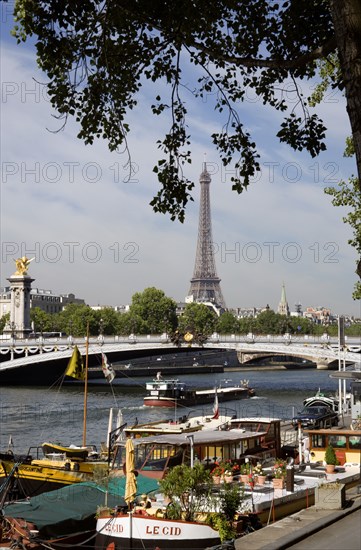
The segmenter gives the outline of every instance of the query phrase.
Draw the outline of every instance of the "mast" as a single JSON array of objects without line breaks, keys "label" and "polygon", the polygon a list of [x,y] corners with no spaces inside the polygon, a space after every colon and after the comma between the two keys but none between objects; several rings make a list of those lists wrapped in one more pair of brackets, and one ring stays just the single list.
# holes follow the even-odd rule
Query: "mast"
[{"label": "mast", "polygon": [[86,345],[86,350],[85,367],[84,390],[84,395],[83,428],[83,447],[86,447],[86,432],[87,424],[86,426],[87,416],[87,404],[88,382],[88,364],[89,336],[89,321],[87,322]]}]

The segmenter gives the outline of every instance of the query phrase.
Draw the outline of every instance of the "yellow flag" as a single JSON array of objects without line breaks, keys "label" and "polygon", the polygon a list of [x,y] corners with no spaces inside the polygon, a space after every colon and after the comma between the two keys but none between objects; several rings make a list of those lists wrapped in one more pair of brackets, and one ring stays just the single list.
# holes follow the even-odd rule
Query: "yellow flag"
[{"label": "yellow flag", "polygon": [[69,361],[65,374],[79,380],[83,380],[85,378],[85,374],[82,356],[81,355],[77,346],[75,346],[73,353]]}]

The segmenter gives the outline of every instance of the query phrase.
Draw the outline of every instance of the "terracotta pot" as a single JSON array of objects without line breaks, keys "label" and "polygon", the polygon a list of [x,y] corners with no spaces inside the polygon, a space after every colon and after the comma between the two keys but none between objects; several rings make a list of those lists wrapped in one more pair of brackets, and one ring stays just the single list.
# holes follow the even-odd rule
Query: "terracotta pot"
[{"label": "terracotta pot", "polygon": [[212,476],[213,482],[213,483],[217,485],[221,483],[221,477],[219,476]]},{"label": "terracotta pot", "polygon": [[335,465],[333,464],[326,464],[326,473],[334,473],[335,469]]},{"label": "terracotta pot", "polygon": [[258,475],[257,478],[257,484],[260,485],[264,485],[266,480],[266,476]]},{"label": "terracotta pot", "polygon": [[249,480],[249,476],[246,474],[241,474],[240,477],[240,481],[245,484],[247,484]]},{"label": "terracotta pot", "polygon": [[233,482],[233,475],[231,474],[229,475],[224,475],[224,481],[225,483],[229,483]]},{"label": "terracotta pot", "polygon": [[284,478],[275,478],[272,480],[273,484],[273,488],[276,489],[283,489],[284,487]]}]

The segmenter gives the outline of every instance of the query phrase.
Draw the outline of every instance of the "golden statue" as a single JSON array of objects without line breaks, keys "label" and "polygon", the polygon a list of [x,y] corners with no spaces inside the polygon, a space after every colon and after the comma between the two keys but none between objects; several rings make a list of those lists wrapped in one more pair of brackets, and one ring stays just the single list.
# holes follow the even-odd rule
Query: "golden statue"
[{"label": "golden statue", "polygon": [[13,275],[18,276],[26,275],[28,267],[31,261],[35,259],[34,257],[30,259],[25,256],[22,257],[14,260],[16,265],[16,271]]}]

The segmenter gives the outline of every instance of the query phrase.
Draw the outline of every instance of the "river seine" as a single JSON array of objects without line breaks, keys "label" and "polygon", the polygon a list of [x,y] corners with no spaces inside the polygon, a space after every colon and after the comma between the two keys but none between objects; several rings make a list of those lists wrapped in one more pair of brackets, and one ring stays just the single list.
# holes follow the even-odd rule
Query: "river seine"
[{"label": "river seine", "polygon": [[[45,441],[81,445],[83,428],[83,390],[81,386],[64,385],[60,388],[16,387],[0,387],[0,452],[7,450],[11,435],[15,453],[26,453],[30,446],[37,446]],[[238,416],[270,416],[287,419],[300,409],[303,399],[313,395],[319,388],[326,393],[335,393],[338,388],[338,381],[330,378],[331,371],[325,371],[307,368],[295,370],[246,370],[228,372],[223,374],[202,374],[181,376],[177,377],[195,387],[213,387],[227,379],[229,384],[238,384],[242,380],[247,379],[258,395],[254,398],[227,402],[224,406],[235,411]],[[122,410],[124,421],[131,425],[135,423],[168,418],[173,419],[181,414],[180,410],[144,407],[145,385],[149,378],[116,379],[111,386],[104,380],[101,386],[89,387],[87,409],[87,443],[99,446],[102,441],[106,441],[109,407],[118,407]],[[183,409],[182,414],[191,411],[195,414],[212,413],[212,404],[199,409]]]}]

